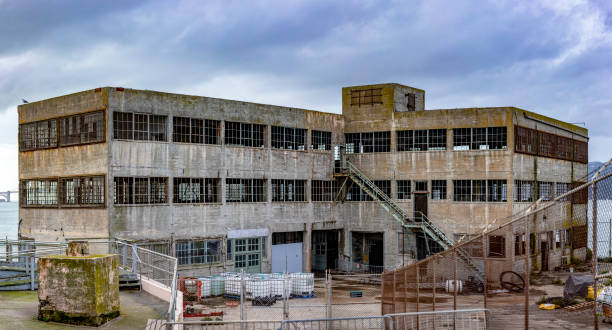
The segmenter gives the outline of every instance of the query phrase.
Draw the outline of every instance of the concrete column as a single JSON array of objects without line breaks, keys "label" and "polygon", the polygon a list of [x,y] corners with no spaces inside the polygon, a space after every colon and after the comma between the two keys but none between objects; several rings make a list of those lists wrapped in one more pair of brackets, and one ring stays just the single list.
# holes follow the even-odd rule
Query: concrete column
[{"label": "concrete column", "polygon": [[308,223],[305,223],[303,245],[303,268],[304,272],[312,272],[312,224]]}]

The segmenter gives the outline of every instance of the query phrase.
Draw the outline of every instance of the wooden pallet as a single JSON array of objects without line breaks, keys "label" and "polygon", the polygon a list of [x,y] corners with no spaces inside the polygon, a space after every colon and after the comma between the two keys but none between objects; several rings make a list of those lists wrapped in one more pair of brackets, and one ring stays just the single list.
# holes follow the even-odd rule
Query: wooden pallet
[{"label": "wooden pallet", "polygon": [[592,308],[595,302],[593,301],[586,301],[588,302],[584,302],[574,305],[565,307],[564,310],[572,312],[581,311],[590,308]]}]

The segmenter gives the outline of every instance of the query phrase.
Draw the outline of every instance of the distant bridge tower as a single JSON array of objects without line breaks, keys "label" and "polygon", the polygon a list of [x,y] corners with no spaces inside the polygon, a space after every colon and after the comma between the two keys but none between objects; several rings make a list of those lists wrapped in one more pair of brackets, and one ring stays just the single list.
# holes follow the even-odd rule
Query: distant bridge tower
[{"label": "distant bridge tower", "polygon": [[0,197],[4,197],[6,200],[6,202],[10,202],[11,200],[11,193],[15,193],[14,194],[18,193],[18,191],[6,191],[4,192],[0,192]]}]

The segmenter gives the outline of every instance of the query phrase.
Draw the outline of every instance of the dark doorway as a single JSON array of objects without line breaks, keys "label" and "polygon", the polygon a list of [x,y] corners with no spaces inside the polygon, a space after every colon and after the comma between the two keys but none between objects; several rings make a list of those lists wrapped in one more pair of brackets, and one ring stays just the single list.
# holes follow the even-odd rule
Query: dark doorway
[{"label": "dark doorway", "polygon": [[354,264],[359,265],[359,267],[370,267],[369,272],[382,272],[384,264],[384,237],[383,233],[359,232],[351,232],[352,239],[352,260]]},{"label": "dark doorway", "polygon": [[369,242],[370,248],[369,255],[370,265],[373,266],[383,266],[384,264],[384,255],[383,240],[381,239],[378,239],[374,240],[370,240]]},{"label": "dark doorway", "polygon": [[548,267],[549,251],[548,242],[542,240],[541,245],[541,251],[540,249],[541,255],[541,271],[548,271]]},{"label": "dark doorway", "polygon": [[324,271],[328,269],[335,269],[337,262],[339,250],[338,249],[338,244],[339,230],[320,230],[312,232],[312,269],[315,271]]},{"label": "dark doorway", "polygon": [[428,198],[427,193],[414,193],[414,219],[417,221],[422,221],[423,219],[423,214],[426,218],[427,217],[428,213]]}]

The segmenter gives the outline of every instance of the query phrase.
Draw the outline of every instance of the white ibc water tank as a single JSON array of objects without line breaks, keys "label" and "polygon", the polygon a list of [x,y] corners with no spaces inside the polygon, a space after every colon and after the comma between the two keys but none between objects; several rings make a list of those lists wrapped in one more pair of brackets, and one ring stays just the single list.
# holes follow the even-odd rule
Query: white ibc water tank
[{"label": "white ibc water tank", "polygon": [[[452,280],[447,280],[445,284],[446,293],[447,292],[454,292],[455,288],[454,283],[456,281]],[[457,280],[457,293],[461,293],[463,287],[462,282],[461,280]]]},{"label": "white ibc water tank", "polygon": [[285,298],[289,296],[291,292],[291,281],[287,279],[283,278],[273,278],[269,280],[271,287],[271,295],[273,296]]},{"label": "white ibc water tank", "polygon": [[208,278],[198,278],[198,280],[200,283],[200,296],[203,297],[208,297],[212,295],[211,288],[211,280]]},{"label": "white ibc water tank", "polygon": [[229,276],[225,278],[225,294],[231,295],[235,295],[237,296],[241,294],[241,281],[240,277],[230,276]]},{"label": "white ibc water tank", "polygon": [[246,297],[250,299],[262,298],[266,297],[270,297],[271,293],[271,281],[261,277],[253,278],[246,280]]},{"label": "white ibc water tank", "polygon": [[311,294],[314,292],[314,273],[293,273],[289,275],[291,282],[291,292],[296,295],[300,295]]},{"label": "white ibc water tank", "polygon": [[225,277],[223,276],[209,276],[210,285],[211,289],[211,294],[212,296],[216,296],[223,295],[225,292]]}]

